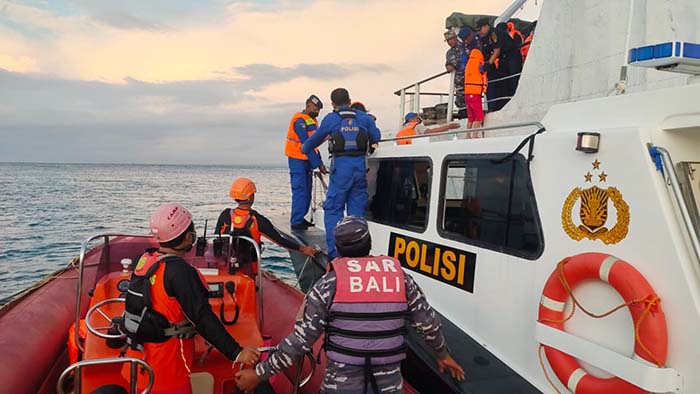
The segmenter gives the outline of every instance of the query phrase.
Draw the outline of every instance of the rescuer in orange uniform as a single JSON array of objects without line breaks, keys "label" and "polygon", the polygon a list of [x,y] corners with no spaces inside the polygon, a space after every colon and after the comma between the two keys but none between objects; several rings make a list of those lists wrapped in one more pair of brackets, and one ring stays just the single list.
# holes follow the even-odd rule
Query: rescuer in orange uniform
[{"label": "rescuer in orange uniform", "polygon": [[318,126],[317,118],[323,105],[320,99],[312,94],[307,100],[304,111],[295,113],[290,122],[287,134],[285,149],[285,153],[288,158],[288,162],[290,174],[290,181],[292,192],[292,203],[290,220],[291,228],[297,230],[303,230],[313,225],[304,218],[310,207],[312,192],[312,170],[318,167],[323,174],[327,172],[317,148],[307,154],[302,153],[301,147],[308,137],[312,135]]},{"label": "rescuer in orange uniform", "polygon": [[[229,359],[252,365],[258,361],[260,352],[254,348],[243,348],[229,334],[213,312],[209,303],[209,293],[206,283],[197,270],[181,258],[192,248],[196,240],[196,233],[190,212],[179,203],[168,203],[160,206],[151,217],[150,228],[154,239],[159,243],[159,247],[147,250],[136,265],[125,301],[125,325],[128,341],[132,349],[142,350],[144,358],[154,371],[154,384],[151,393],[191,394],[190,374],[194,351],[194,334],[198,333]],[[129,367],[125,367],[123,374],[127,378]],[[145,383],[145,379],[139,379],[139,383]]]},{"label": "rescuer in orange uniform", "polygon": [[[429,128],[422,124],[422,120],[418,114],[414,112],[411,112],[405,115],[405,122],[402,129],[396,134],[396,137],[407,137],[417,135],[421,135],[429,133],[437,133],[459,128],[460,127],[459,123],[453,123],[434,128]],[[405,139],[403,140],[397,140],[398,145],[412,144],[412,139]]]},{"label": "rescuer in orange uniform", "polygon": [[[468,59],[465,68],[465,85],[464,89],[468,118],[467,129],[482,127],[484,116],[482,96],[486,91],[487,87],[487,77],[484,71],[484,64],[485,60],[482,52],[478,46],[478,42],[475,38],[474,33],[469,27],[465,27],[460,32],[460,36],[463,40],[468,52]],[[468,131],[467,138],[478,138],[477,132],[472,133]]]},{"label": "rescuer in orange uniform", "polygon": [[255,194],[257,190],[254,182],[248,178],[240,177],[233,181],[230,191],[230,195],[238,204],[236,208],[226,208],[220,215],[217,222],[216,229],[216,234],[229,234],[241,236],[247,236],[253,239],[260,245],[263,235],[277,244],[287,249],[301,252],[301,253],[311,257],[315,256],[317,251],[314,247],[303,245],[282,236],[269,219],[251,208],[255,199]]}]

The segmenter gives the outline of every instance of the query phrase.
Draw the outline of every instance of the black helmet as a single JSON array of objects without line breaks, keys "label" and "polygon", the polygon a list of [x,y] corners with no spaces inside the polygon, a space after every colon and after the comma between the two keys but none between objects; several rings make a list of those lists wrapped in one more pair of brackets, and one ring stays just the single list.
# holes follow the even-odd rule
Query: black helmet
[{"label": "black helmet", "polygon": [[341,257],[363,257],[368,256],[371,249],[371,238],[366,220],[363,218],[355,216],[349,216],[344,218],[338,223],[333,231],[337,251]]}]

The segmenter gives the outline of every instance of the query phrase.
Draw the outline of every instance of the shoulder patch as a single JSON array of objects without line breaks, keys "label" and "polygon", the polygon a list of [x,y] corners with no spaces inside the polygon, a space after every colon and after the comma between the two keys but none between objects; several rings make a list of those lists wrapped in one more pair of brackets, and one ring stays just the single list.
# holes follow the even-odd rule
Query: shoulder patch
[{"label": "shoulder patch", "polygon": [[146,258],[145,257],[141,257],[137,263],[135,270],[139,270],[144,266],[146,262]]},{"label": "shoulder patch", "polygon": [[496,43],[498,41],[498,37],[496,33],[497,32],[491,32],[490,37],[491,42]]}]

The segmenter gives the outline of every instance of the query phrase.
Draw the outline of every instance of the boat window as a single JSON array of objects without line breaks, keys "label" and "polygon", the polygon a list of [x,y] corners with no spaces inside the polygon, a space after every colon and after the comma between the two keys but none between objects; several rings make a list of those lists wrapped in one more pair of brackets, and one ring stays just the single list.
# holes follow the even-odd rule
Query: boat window
[{"label": "boat window", "polygon": [[366,216],[368,220],[418,232],[423,232],[427,225],[430,186],[431,182],[431,161],[427,158],[393,158],[391,159],[374,159],[369,161],[368,169],[368,186],[369,202]]},{"label": "boat window", "polygon": [[442,236],[483,247],[530,259],[536,259],[542,254],[544,242],[528,165],[522,155],[500,162],[498,161],[505,156],[487,155],[456,155],[447,157],[443,165],[440,208],[439,231]]}]

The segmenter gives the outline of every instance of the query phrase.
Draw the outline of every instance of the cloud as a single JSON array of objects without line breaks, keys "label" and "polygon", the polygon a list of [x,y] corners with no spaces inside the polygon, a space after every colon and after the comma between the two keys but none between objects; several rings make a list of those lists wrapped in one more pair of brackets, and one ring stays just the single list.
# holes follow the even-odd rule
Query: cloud
[{"label": "cloud", "polygon": [[[92,80],[67,79],[44,74],[30,74],[13,72],[0,69],[0,85],[13,94],[0,96],[0,127],[4,124],[20,124],[24,122],[57,123],[93,121],[98,119],[102,121],[128,122],[130,118],[144,118],[164,116],[200,115],[217,117],[219,112],[227,112],[230,107],[244,100],[260,100],[251,96],[249,92],[303,77],[313,77],[323,80],[331,80],[341,77],[366,73],[381,73],[389,71],[389,67],[379,64],[327,64],[302,64],[289,67],[282,67],[266,64],[248,65],[232,69],[235,74],[220,79],[158,82],[149,82],[126,77],[121,84]],[[46,116],[38,118],[33,117],[38,111],[45,111]]]},{"label": "cloud", "polygon": [[[148,82],[126,77],[122,83],[68,79],[44,74],[25,74],[0,69],[0,86],[13,94],[0,96],[0,138],[3,142],[0,152],[0,161],[51,161],[172,163],[283,164],[281,149],[290,115],[301,107],[304,97],[295,102],[272,101],[250,96],[250,92],[314,75],[329,81],[341,76],[386,72],[390,68],[380,64],[327,64],[302,64],[289,67],[280,67],[267,64],[246,65],[231,70],[237,76],[213,80]],[[253,100],[258,105],[244,112],[235,111],[236,104]]]},{"label": "cloud", "polygon": [[[0,141],[0,161],[59,161],[200,163],[285,163],[282,148],[290,115],[300,109],[311,92],[327,101],[331,89],[341,86],[348,88],[352,98],[365,102],[379,118],[380,128],[396,128],[400,116],[394,90],[443,70],[445,47],[442,37],[445,17],[456,10],[454,1],[436,0],[427,8],[423,0],[360,1],[318,0],[55,0],[0,1]],[[505,7],[509,0],[469,3],[470,13],[496,13]],[[446,77],[424,88],[430,91],[447,91]],[[407,24],[405,15],[420,15],[420,23]]]}]

